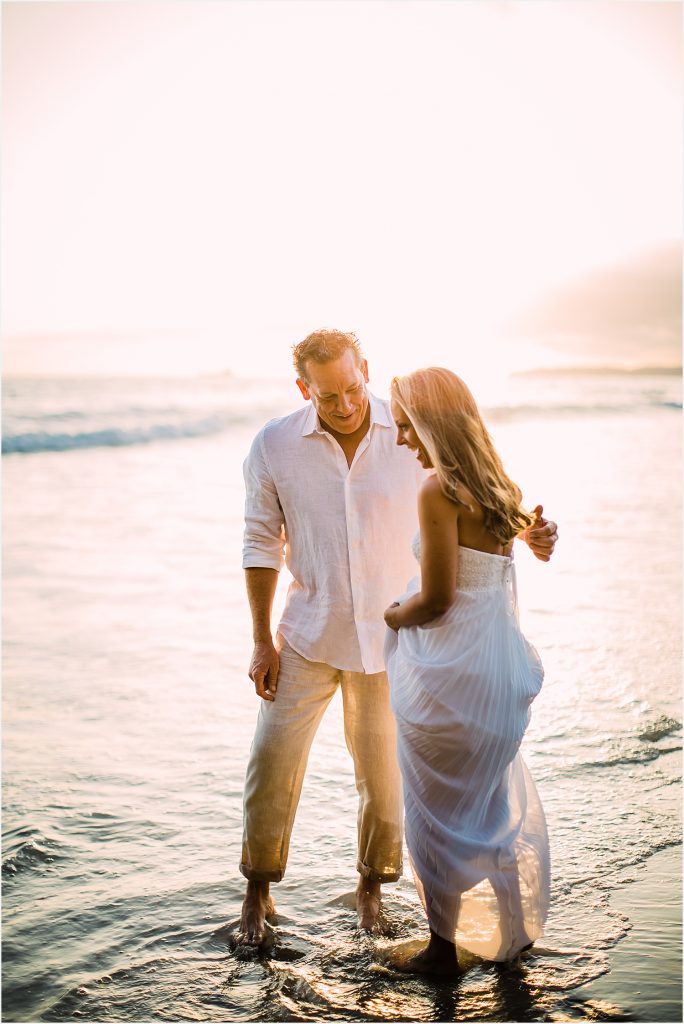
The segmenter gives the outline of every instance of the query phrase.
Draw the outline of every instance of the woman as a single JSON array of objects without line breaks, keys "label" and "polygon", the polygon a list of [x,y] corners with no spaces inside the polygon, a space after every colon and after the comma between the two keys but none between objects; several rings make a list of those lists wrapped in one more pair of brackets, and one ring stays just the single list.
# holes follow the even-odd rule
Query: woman
[{"label": "woman", "polygon": [[398,731],[398,752],[404,787],[407,843],[417,887],[428,916],[431,937],[426,950],[396,966],[404,970],[446,975],[458,970],[456,945],[489,960],[510,960],[540,936],[547,915],[549,887],[548,841],[543,811],[533,783],[519,753],[532,701],[541,687],[543,672],[538,656],[519,631],[511,550],[513,539],[534,522],[520,505],[521,492],[506,474],[470,392],[458,376],[443,368],[428,368],[392,381],[391,396],[398,443],[415,451],[422,466],[435,471],[425,481],[418,498],[420,530],[413,547],[421,569],[405,595],[384,612],[388,631],[385,655]]}]

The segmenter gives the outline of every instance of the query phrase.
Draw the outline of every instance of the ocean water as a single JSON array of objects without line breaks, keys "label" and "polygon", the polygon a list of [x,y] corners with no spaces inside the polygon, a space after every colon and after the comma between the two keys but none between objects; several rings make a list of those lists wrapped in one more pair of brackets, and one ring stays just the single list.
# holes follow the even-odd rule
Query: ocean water
[{"label": "ocean water", "polygon": [[[611,956],[634,927],[629,886],[646,876],[652,855],[681,844],[681,654],[681,380],[672,374],[593,374],[519,376],[485,413],[507,467],[531,506],[539,501],[560,525],[560,542],[551,564],[538,563],[521,544],[517,553],[521,622],[545,661],[546,677],[523,748],[547,812],[552,854],[552,904],[546,934],[532,951],[511,966],[471,963],[461,980],[446,984],[395,974],[382,961],[387,946],[425,938],[424,917],[410,878],[386,887],[385,904],[392,935],[375,941],[357,931],[353,909],[356,797],[337,699],[331,704],[312,751],[286,877],[275,890],[279,919],[265,953],[235,952],[231,943],[244,885],[237,868],[241,831],[241,790],[257,705],[247,674],[251,632],[241,573],[242,462],[253,435],[265,419],[297,407],[298,395],[291,381],[245,381],[227,376],[188,380],[9,380],[4,386],[3,1020],[55,1020],[613,1020],[640,1019],[639,995],[611,985]],[[651,977],[660,1020],[681,1020],[681,979],[660,975],[656,957]],[[671,906],[681,906],[680,880],[671,878]],[[600,1001],[586,993],[602,977]]]}]

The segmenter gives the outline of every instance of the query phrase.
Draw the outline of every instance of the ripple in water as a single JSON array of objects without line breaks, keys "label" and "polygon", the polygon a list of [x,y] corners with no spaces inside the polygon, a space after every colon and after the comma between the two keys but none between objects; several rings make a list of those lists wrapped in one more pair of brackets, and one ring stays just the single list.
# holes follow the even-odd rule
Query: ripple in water
[{"label": "ripple in water", "polygon": [[[592,952],[547,941],[510,964],[490,964],[466,956],[464,976],[445,982],[400,974],[386,964],[387,951],[396,944],[417,949],[426,937],[423,913],[408,883],[402,881],[385,899],[391,938],[372,939],[356,928],[352,894],[332,900],[325,907],[306,908],[301,921],[281,914],[276,917],[267,951],[235,950],[234,942],[237,920],[214,929],[194,923],[186,929],[164,927],[163,920],[175,919],[188,908],[189,893],[178,893],[161,920],[161,901],[152,909],[158,925],[150,924],[142,947],[126,966],[74,982],[65,994],[44,1008],[41,1019],[57,1021],[78,1018],[86,1020],[131,1019],[230,1021],[368,1020],[372,1021],[487,1020],[529,1021],[542,1019],[619,1020],[620,1008],[574,998],[571,990],[608,970],[608,948],[626,932],[626,919],[612,915],[612,931],[593,935]],[[215,890],[203,893],[208,905],[226,897]],[[128,906],[124,914],[140,914],[141,907]],[[604,906],[596,919],[605,922]]]}]

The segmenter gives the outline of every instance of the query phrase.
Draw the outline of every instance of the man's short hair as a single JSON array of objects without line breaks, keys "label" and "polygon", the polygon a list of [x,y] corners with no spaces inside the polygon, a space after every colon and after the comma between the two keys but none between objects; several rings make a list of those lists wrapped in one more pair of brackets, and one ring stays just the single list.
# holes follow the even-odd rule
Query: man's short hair
[{"label": "man's short hair", "polygon": [[333,329],[321,329],[312,333],[292,348],[294,366],[299,378],[308,383],[308,377],[306,367],[309,360],[320,365],[338,359],[348,350],[353,351],[358,366],[360,367],[364,359],[359,342],[354,332],[344,332]]}]

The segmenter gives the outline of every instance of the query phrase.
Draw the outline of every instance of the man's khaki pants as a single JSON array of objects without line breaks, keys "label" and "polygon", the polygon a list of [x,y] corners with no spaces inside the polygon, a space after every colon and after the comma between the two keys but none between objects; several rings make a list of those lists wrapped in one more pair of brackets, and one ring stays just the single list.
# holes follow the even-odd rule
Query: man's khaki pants
[{"label": "man's khaki pants", "polygon": [[321,718],[338,686],[342,687],[345,739],[354,763],[356,787],[359,794],[357,870],[365,877],[381,882],[395,881],[401,876],[403,803],[396,754],[395,726],[389,703],[388,681],[385,672],[369,675],[339,670],[325,664],[308,661],[297,653],[280,637],[280,667],[275,702],[262,701],[247,770],[244,803],[244,835],[240,870],[247,879],[257,881],[280,881],[284,875],[292,826],[301,791],[310,748]]}]

